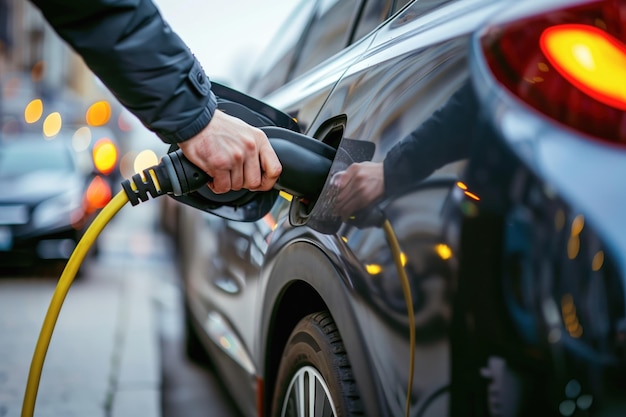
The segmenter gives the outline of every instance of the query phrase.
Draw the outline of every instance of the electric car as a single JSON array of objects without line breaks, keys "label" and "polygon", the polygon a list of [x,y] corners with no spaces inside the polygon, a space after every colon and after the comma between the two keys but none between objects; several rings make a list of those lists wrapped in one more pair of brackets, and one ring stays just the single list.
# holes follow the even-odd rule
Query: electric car
[{"label": "electric car", "polygon": [[43,134],[26,133],[15,135],[4,136],[0,142],[0,257],[3,266],[32,266],[43,261],[56,261],[68,259],[86,227],[93,217],[93,212],[87,211],[87,192],[90,169],[86,169],[70,146],[71,134],[62,131],[57,137],[45,139]]},{"label": "electric car", "polygon": [[359,40],[407,4],[409,0],[382,1],[378,0],[300,0],[273,39],[253,65],[252,72],[243,91],[255,97],[261,97],[292,80],[343,49]]},{"label": "electric car", "polygon": [[[527,416],[626,416],[625,382],[626,314],[624,278],[626,273],[626,218],[621,211],[626,198],[623,182],[626,172],[626,69],[625,2],[617,0],[575,1],[416,0],[408,3],[365,36],[260,98],[295,121],[296,127],[278,117],[267,116],[282,128],[298,130],[336,150],[330,171],[319,194],[308,199],[275,193],[269,210],[253,210],[255,195],[233,207],[210,206],[203,212],[184,206],[179,241],[190,354],[206,352],[244,415],[283,416]],[[384,192],[360,206],[369,189],[382,179]],[[347,192],[349,212],[339,211]]]}]

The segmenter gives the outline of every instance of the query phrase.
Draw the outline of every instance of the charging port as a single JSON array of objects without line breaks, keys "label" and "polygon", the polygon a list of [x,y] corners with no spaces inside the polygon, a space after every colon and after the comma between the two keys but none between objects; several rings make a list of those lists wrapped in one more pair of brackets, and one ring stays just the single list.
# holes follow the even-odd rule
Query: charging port
[{"label": "charging port", "polygon": [[[310,216],[317,204],[320,200],[320,204],[331,203],[335,200],[323,192],[316,195],[314,199],[297,197],[293,199],[290,208],[289,218],[292,225],[299,226],[307,224]],[[346,115],[341,115],[327,121],[321,126],[317,130],[314,137],[319,139],[323,143],[336,151],[339,147],[344,135],[346,120]],[[332,167],[325,181],[323,190],[329,189],[326,185],[332,173]],[[324,207],[323,211],[328,211],[329,207]],[[323,200],[319,197],[324,194]]]}]

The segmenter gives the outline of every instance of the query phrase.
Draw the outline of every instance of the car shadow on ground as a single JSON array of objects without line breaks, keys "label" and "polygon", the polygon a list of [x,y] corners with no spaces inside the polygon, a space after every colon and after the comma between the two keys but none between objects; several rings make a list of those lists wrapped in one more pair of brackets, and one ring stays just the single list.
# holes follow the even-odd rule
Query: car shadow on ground
[{"label": "car shadow on ground", "polygon": [[223,387],[221,382],[216,376],[209,363],[200,363],[192,361],[186,354],[182,300],[178,286],[173,283],[167,283],[164,287],[157,304],[160,344],[162,363],[162,417],[178,417],[182,415],[189,417],[242,417],[233,401]]}]

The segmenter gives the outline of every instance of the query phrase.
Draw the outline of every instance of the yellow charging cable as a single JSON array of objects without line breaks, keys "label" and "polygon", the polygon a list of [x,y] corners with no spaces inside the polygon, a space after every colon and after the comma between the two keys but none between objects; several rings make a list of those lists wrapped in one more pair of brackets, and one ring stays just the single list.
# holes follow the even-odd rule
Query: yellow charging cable
[{"label": "yellow charging cable", "polygon": [[39,338],[35,348],[27,382],[22,408],[21,417],[33,417],[35,404],[40,380],[45,359],[55,325],[65,298],[74,279],[88,251],[102,230],[121,208],[130,200],[124,191],[120,191],[100,212],[96,217],[76,246],[65,267],[54,292],[40,332]]},{"label": "yellow charging cable", "polygon": [[[44,363],[55,325],[65,298],[88,251],[104,228],[129,200],[128,196],[123,189],[104,207],[86,231],[70,257],[65,267],[54,292],[42,326],[32,359],[22,407],[21,417],[33,417],[35,404]],[[415,327],[414,310],[409,280],[402,262],[402,255],[399,243],[390,222],[386,219],[383,224],[383,229],[391,249],[392,255],[400,280],[406,304],[409,323],[410,353],[409,368],[409,376],[407,385],[406,416],[409,416],[414,373]],[[131,183],[132,190],[136,188],[135,183]]]},{"label": "yellow charging cable", "polygon": [[413,303],[409,280],[402,261],[402,253],[399,243],[389,220],[385,220],[383,224],[383,229],[391,249],[392,255],[400,280],[407,309],[407,313],[409,324],[409,332],[410,346],[409,373],[407,385],[407,394],[405,410],[405,416],[409,417],[410,413],[411,400],[411,396],[414,374],[414,360],[416,340],[415,329],[415,320]]}]

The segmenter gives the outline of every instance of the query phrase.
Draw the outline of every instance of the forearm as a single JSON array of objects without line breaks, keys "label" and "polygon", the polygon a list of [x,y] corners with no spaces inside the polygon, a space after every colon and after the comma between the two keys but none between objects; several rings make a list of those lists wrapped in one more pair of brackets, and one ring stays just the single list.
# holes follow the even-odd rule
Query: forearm
[{"label": "forearm", "polygon": [[33,0],[54,29],[80,54],[89,67],[124,105],[163,140],[171,143],[186,140],[199,132],[208,124],[216,108],[215,98],[210,90],[210,82],[197,61],[186,45],[163,20],[154,4],[148,0],[125,0],[121,1],[91,0],[87,1],[67,0]]},{"label": "forearm", "polygon": [[411,185],[423,180],[444,165],[467,157],[470,148],[473,141],[477,112],[476,98],[471,85],[468,81],[450,99],[447,103],[414,131],[400,142],[389,152],[384,161],[385,192],[387,196],[399,193]]}]

